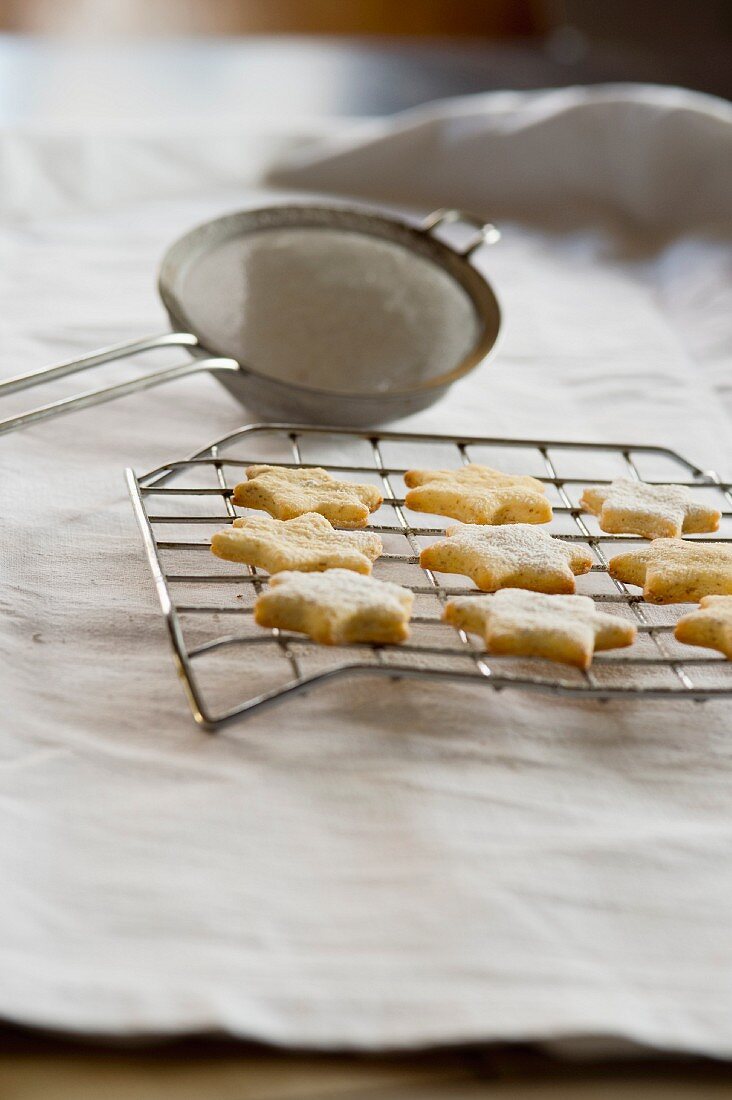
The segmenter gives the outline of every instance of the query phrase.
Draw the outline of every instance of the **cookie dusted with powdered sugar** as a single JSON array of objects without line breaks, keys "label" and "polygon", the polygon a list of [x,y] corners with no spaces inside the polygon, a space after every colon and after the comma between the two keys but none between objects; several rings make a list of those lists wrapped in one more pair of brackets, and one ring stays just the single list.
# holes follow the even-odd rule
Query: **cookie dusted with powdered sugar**
[{"label": "cookie dusted with powdered sugar", "polygon": [[707,595],[732,595],[732,545],[689,541],[676,538],[655,539],[651,544],[614,556],[609,563],[608,570],[612,578],[642,587],[644,597],[648,602],[660,604],[687,602],[697,602]]},{"label": "cookie dusted with powdered sugar", "polygon": [[486,466],[472,463],[456,470],[408,470],[403,478],[408,490],[405,499],[406,506],[415,511],[443,515],[471,524],[546,523],[552,519],[552,508],[545,495],[544,484],[531,476],[508,475]]},{"label": "cookie dusted with powdered sugar", "polygon": [[267,590],[258,597],[254,609],[255,621],[261,626],[305,633],[318,643],[332,645],[360,642],[390,644],[404,642],[410,634],[408,625],[414,597],[410,591],[396,584],[379,581],[340,568],[321,573],[283,572],[273,577]]},{"label": "cookie dusted with powdered sugar", "polygon": [[571,595],[553,595],[506,588],[492,595],[458,597],[447,602],[443,615],[444,620],[455,627],[482,636],[488,652],[498,655],[537,657],[586,669],[590,666],[595,651],[630,646],[636,638],[637,630],[632,622],[598,611],[590,597]]},{"label": "cookie dusted with powdered sugar", "polygon": [[488,592],[510,587],[549,593],[575,593],[574,575],[588,573],[593,563],[592,553],[586,546],[561,541],[534,526],[522,523],[503,526],[458,525],[447,528],[447,538],[421,550],[420,561],[422,567],[446,573],[456,573],[470,577],[481,590]]},{"label": "cookie dusted with powdered sugar", "polygon": [[724,654],[728,659],[732,659],[732,595],[711,595],[703,598],[700,602],[699,608],[680,619],[676,626],[674,633],[677,640],[685,644],[714,649]]},{"label": "cookie dusted with powdered sugar", "polygon": [[610,533],[630,533],[653,539],[668,537],[679,537],[682,533],[699,533],[712,532],[718,530],[721,514],[718,509],[708,507],[694,500],[688,487],[672,485],[653,485],[627,478],[620,478],[605,486],[592,486],[585,489],[580,502],[584,510],[597,516],[601,530]]},{"label": "cookie dusted with powdered sugar", "polygon": [[336,531],[325,517],[317,513],[307,513],[303,516],[288,520],[278,520],[262,513],[235,519],[233,525],[214,534],[211,540],[211,550],[217,557],[262,568],[273,574],[286,570],[308,571],[323,571],[335,568],[349,569],[362,574],[371,574],[372,564],[383,552],[382,541],[376,533],[364,531]]},{"label": "cookie dusted with powdered sugar", "polygon": [[232,499],[235,505],[266,511],[276,519],[292,519],[310,512],[316,512],[326,517],[333,525],[346,528],[361,528],[367,525],[369,514],[377,510],[383,502],[383,494],[374,485],[338,480],[323,468],[301,468],[295,469],[266,465],[255,465],[247,468],[246,472],[248,480],[235,486]]}]

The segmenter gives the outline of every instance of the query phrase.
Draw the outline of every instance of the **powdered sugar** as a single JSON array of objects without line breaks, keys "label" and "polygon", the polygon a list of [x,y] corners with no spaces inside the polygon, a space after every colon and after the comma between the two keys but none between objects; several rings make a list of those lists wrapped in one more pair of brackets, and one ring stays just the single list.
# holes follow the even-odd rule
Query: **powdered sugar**
[{"label": "powdered sugar", "polygon": [[514,569],[564,569],[573,559],[572,547],[551,536],[534,525],[518,523],[496,527],[489,527],[473,524],[461,524],[448,527],[446,532],[455,548],[464,548],[480,555],[488,551],[499,552],[507,567]]},{"label": "powdered sugar", "polygon": [[305,573],[290,571],[281,572],[271,579],[270,588],[285,591],[294,597],[323,608],[330,608],[342,619],[354,613],[370,609],[377,611],[392,611],[401,616],[410,611],[414,598],[412,592],[396,584],[362,576],[351,571],[342,569],[333,569],[323,573]]},{"label": "powdered sugar", "polygon": [[[673,515],[682,523],[687,506],[692,500],[689,489],[683,486],[669,485],[654,485],[626,478],[620,478],[612,482],[604,496],[604,503],[611,507],[631,511],[641,510],[665,517]],[[596,492],[599,498],[604,491],[600,490]]]},{"label": "powdered sugar", "polygon": [[393,243],[340,229],[271,229],[226,242],[200,256],[187,274],[187,296],[196,306],[192,322],[203,339],[261,373],[286,382],[343,393],[385,392],[405,389],[425,379],[445,374],[459,363],[475,343],[479,325],[471,301],[458,282],[432,262]]},{"label": "powdered sugar", "polygon": [[609,562],[610,575],[626,583],[643,586],[645,600],[656,603],[696,602],[706,595],[732,595],[732,546],[726,544],[689,541],[678,538],[658,538],[646,546],[616,555]]},{"label": "powdered sugar", "polygon": [[405,475],[405,483],[408,487],[427,486],[434,482],[454,484],[476,489],[496,489],[520,486],[544,493],[546,489],[540,480],[529,475],[507,474],[488,466],[475,463],[471,463],[455,469],[409,470]]},{"label": "powdered sugar", "polygon": [[503,628],[519,630],[550,629],[564,629],[568,624],[580,622],[592,626],[597,619],[614,618],[604,613],[598,612],[592,599],[586,596],[572,595],[552,595],[515,589],[502,589],[494,594],[471,597],[459,597],[451,601],[457,607],[478,610]]},{"label": "powdered sugar", "polygon": [[247,481],[235,486],[232,498],[234,505],[264,510],[277,519],[289,519],[311,512],[318,512],[335,524],[345,527],[365,527],[370,513],[381,505],[383,498],[381,491],[371,484],[339,481],[322,467],[291,469],[267,465],[254,465],[247,468]]},{"label": "powdered sugar", "polygon": [[285,570],[322,571],[331,568],[344,568],[368,575],[371,571],[371,562],[379,557],[383,549],[379,535],[373,532],[357,531],[336,531],[325,517],[317,513],[307,513],[299,517],[287,520],[278,520],[262,513],[258,513],[235,519],[232,526],[212,535],[211,548],[216,556],[228,560],[246,563],[267,569],[271,574]]}]

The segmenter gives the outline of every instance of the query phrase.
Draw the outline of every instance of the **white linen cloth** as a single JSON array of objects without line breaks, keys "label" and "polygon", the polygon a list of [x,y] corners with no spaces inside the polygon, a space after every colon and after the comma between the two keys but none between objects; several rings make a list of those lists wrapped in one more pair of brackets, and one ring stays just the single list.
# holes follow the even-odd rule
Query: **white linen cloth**
[{"label": "white linen cloth", "polygon": [[[729,706],[628,702],[599,705],[414,682],[335,684],[211,738],[194,728],[180,690],[121,475],[127,463],[141,471],[184,454],[250,419],[212,379],[198,378],[0,439],[2,479],[2,733],[0,737],[0,1014],[14,1020],[87,1032],[154,1033],[209,1028],[296,1046],[375,1048],[457,1041],[607,1035],[674,1049],[732,1054],[732,814],[732,720]],[[503,300],[506,322],[500,353],[435,407],[405,423],[416,430],[662,443],[730,475],[732,116],[723,103],[671,89],[603,88],[487,96],[421,109],[394,121],[277,133],[226,121],[189,129],[4,133],[0,159],[2,376],[165,326],[153,287],[154,265],[168,242],[195,221],[261,200],[264,175],[290,188],[350,193],[422,209],[459,204],[501,221],[504,241],[481,257]],[[9,413],[29,404],[20,395],[3,403]],[[74,392],[79,380],[66,379],[53,394]],[[126,378],[130,370],[116,365],[105,377]]]}]

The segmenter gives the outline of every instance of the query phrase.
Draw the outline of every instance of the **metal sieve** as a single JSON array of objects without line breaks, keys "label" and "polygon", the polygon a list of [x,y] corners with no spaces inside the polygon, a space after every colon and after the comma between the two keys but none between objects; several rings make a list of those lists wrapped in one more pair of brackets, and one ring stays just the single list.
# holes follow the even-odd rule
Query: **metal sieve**
[{"label": "metal sieve", "polygon": [[[174,331],[105,348],[88,355],[1,382],[1,396],[156,348],[181,346],[193,359],[116,385],[90,390],[0,421],[0,433],[204,371],[211,373],[241,402],[263,417],[329,425],[366,426],[399,418],[431,405],[493,350],[500,329],[500,309],[491,286],[469,260],[482,245],[496,242],[499,231],[472,215],[449,209],[436,211],[416,226],[383,214],[339,207],[281,205],[226,215],[192,229],[169,248],[160,267],[158,289]],[[439,226],[459,222],[478,230],[460,249],[434,234]]]}]

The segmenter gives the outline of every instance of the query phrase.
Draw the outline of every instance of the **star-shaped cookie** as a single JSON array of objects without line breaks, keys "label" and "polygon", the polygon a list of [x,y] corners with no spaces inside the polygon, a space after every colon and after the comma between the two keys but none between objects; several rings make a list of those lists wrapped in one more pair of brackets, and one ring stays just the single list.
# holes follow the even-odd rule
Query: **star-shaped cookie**
[{"label": "star-shaped cookie", "polygon": [[632,622],[598,611],[590,597],[571,595],[553,595],[506,588],[492,595],[458,597],[447,602],[443,615],[444,620],[457,628],[483,636],[487,651],[499,655],[538,657],[587,669],[591,664],[594,651],[629,646],[635,639],[638,630]]},{"label": "star-shaped cookie", "polygon": [[472,463],[456,470],[408,470],[403,478],[408,490],[405,499],[406,506],[415,511],[443,515],[473,524],[545,523],[552,519],[552,508],[545,495],[544,485],[537,478],[505,474],[486,466]]},{"label": "star-shaped cookie", "polygon": [[659,604],[686,602],[697,602],[707,595],[732,595],[732,545],[683,540],[678,538],[655,539],[648,545],[615,556],[610,560],[608,569],[611,576],[618,580],[643,587],[644,598],[649,602]]},{"label": "star-shaped cookie", "polygon": [[700,602],[699,608],[680,619],[676,626],[674,633],[677,640],[684,643],[718,650],[732,660],[732,595],[711,595],[703,598]]},{"label": "star-shaped cookie", "polygon": [[334,525],[345,528],[361,528],[367,525],[369,513],[377,510],[383,502],[383,495],[374,485],[338,480],[323,468],[304,468],[292,469],[268,465],[254,465],[246,469],[248,481],[238,484],[234,489],[232,498],[235,505],[266,511],[276,519],[291,519],[314,511],[326,517]]},{"label": "star-shaped cookie", "polygon": [[678,537],[683,533],[697,533],[712,532],[718,530],[721,512],[694,501],[688,487],[673,485],[652,485],[626,478],[619,478],[608,485],[587,487],[583,492],[580,502],[584,510],[598,516],[600,529],[609,533],[630,533],[653,539],[664,537]]},{"label": "star-shaped cookie", "polygon": [[255,621],[261,626],[305,633],[318,643],[329,645],[345,644],[357,642],[391,644],[405,641],[409,635],[408,625],[414,597],[412,592],[393,583],[379,581],[340,568],[321,573],[282,572],[272,578],[268,589],[258,597],[254,609]]},{"label": "star-shaped cookie", "polygon": [[273,574],[284,570],[323,571],[334,568],[348,569],[363,574],[371,574],[372,564],[383,551],[381,539],[376,533],[364,531],[336,531],[325,517],[317,513],[308,513],[290,520],[278,520],[264,514],[256,514],[235,519],[232,526],[215,533],[211,540],[211,550],[217,557],[262,568]]},{"label": "star-shaped cookie", "polygon": [[575,593],[574,575],[589,572],[593,562],[592,552],[585,545],[562,542],[535,526],[519,523],[491,528],[472,524],[447,527],[447,539],[432,544],[421,552],[420,561],[422,567],[446,573],[456,573],[470,577],[481,590],[489,592],[508,587],[519,588],[548,593]]}]

